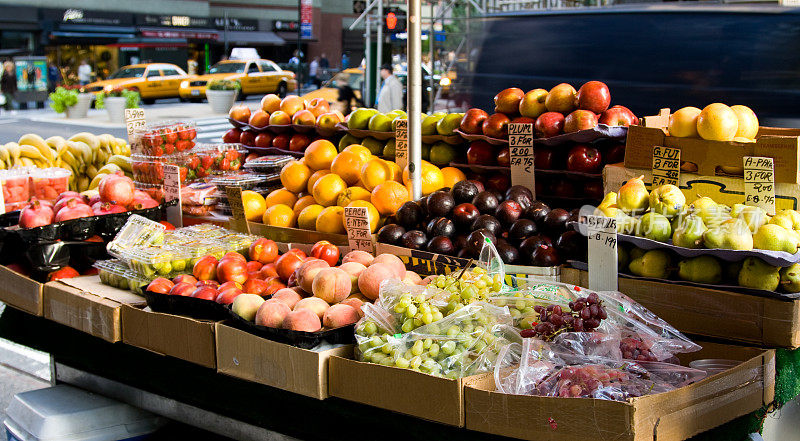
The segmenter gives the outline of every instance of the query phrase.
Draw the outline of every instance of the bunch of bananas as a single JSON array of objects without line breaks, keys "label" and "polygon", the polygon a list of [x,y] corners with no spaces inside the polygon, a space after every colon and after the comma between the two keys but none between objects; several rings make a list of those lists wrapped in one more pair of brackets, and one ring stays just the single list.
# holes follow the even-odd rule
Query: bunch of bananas
[{"label": "bunch of bananas", "polygon": [[82,132],[72,136],[68,140],[58,136],[51,137],[46,140],[35,134],[25,134],[16,142],[10,142],[0,146],[0,170],[20,166],[33,166],[41,168],[54,167],[61,167],[72,171],[69,183],[70,190],[82,192],[97,187],[102,176],[120,171],[131,177],[132,171],[130,157],[130,148],[125,140],[108,134],[95,135],[87,132]]}]

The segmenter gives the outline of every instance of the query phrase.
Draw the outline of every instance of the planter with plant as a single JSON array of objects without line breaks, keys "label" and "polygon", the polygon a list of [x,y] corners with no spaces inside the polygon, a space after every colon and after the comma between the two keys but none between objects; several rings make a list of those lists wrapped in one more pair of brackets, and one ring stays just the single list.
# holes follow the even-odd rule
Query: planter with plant
[{"label": "planter with plant", "polygon": [[49,94],[50,103],[50,107],[58,113],[66,113],[66,118],[85,118],[92,101],[92,94],[88,93],[84,93],[83,89],[70,89],[62,87],[57,87],[55,92]]},{"label": "planter with plant", "polygon": [[208,82],[206,89],[206,96],[211,107],[214,113],[227,113],[233,105],[240,89],[241,85],[238,81],[228,80],[212,80]]},{"label": "planter with plant", "polygon": [[115,122],[124,123],[124,110],[128,108],[139,108],[140,96],[138,92],[133,90],[122,88],[115,88],[110,90],[99,93],[96,97],[95,107],[99,109],[105,108],[108,113],[110,121]]}]

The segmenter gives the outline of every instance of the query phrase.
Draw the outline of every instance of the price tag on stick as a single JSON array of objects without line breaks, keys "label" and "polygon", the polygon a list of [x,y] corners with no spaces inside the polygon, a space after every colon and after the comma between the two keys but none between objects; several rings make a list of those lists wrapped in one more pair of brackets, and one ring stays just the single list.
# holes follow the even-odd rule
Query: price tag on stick
[{"label": "price tag on stick", "polygon": [[589,215],[581,218],[581,223],[587,229],[588,241],[589,288],[598,291],[618,291],[618,257],[616,223],[616,219],[600,216]]},{"label": "price tag on stick", "polygon": [[180,171],[178,165],[163,165],[164,175],[164,199],[166,203],[172,202],[177,200],[177,205],[167,206],[167,221],[176,227],[182,227],[181,187],[180,182]]},{"label": "price tag on stick", "polygon": [[373,237],[371,232],[369,214],[367,207],[344,207],[344,214],[345,225],[347,233],[349,245],[352,250],[360,250],[374,253],[374,245]]},{"label": "price tag on stick", "polygon": [[249,223],[246,218],[242,198],[242,190],[238,187],[226,187],[226,192],[228,203],[231,208],[232,216],[236,221],[242,223],[245,227],[246,232],[250,233]]},{"label": "price tag on stick", "polygon": [[744,173],[745,204],[760,207],[770,215],[776,215],[775,196],[774,169],[774,163],[773,158],[767,157],[746,156],[743,159]]},{"label": "price tag on stick", "polygon": [[668,184],[678,186],[680,182],[680,159],[681,153],[680,149],[661,146],[653,146],[653,158],[652,173],[653,177],[652,184],[654,188],[661,185]]},{"label": "price tag on stick", "polygon": [[137,129],[146,125],[145,110],[140,108],[134,109],[125,109],[125,118],[127,134],[129,144],[133,145],[136,142],[134,134]]},{"label": "price tag on stick", "polygon": [[395,127],[395,139],[396,143],[395,152],[395,161],[402,171],[408,164],[408,119],[397,119]]},{"label": "price tag on stick", "polygon": [[520,185],[526,187],[532,192],[535,200],[534,148],[533,147],[533,124],[529,123],[512,123],[508,125],[511,178],[512,185]]}]

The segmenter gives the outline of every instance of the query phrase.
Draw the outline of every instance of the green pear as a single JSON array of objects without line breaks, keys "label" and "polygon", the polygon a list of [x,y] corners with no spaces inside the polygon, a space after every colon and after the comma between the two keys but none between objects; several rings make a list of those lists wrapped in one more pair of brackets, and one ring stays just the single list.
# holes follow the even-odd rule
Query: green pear
[{"label": "green pear", "polygon": [[704,244],[704,240],[703,235],[707,229],[701,218],[696,215],[690,215],[685,218],[680,226],[674,232],[672,239],[673,245],[686,248],[702,248]]},{"label": "green pear", "polygon": [[781,212],[772,217],[769,221],[770,224],[778,225],[788,230],[794,229],[794,223],[791,215],[787,212]]},{"label": "green pear", "polygon": [[387,132],[391,130],[391,126],[392,120],[396,118],[397,116],[393,114],[392,115],[386,114],[377,113],[371,117],[368,124],[368,129],[372,131]]},{"label": "green pear", "polygon": [[723,266],[723,280],[731,284],[738,284],[738,276],[740,272],[742,267],[743,261],[739,261],[735,262],[725,262]]},{"label": "green pear", "polygon": [[354,111],[348,116],[347,123],[348,128],[353,129],[360,129],[365,130],[368,128],[370,119],[379,112],[375,109],[367,108],[359,108]]},{"label": "green pear", "polygon": [[455,129],[459,128],[460,125],[463,118],[464,114],[460,113],[451,113],[446,115],[441,119],[438,122],[436,126],[436,130],[439,135],[448,136],[453,134]]},{"label": "green pear", "polygon": [[787,252],[793,254],[797,252],[797,237],[792,231],[775,224],[767,224],[760,227],[753,236],[753,242],[754,248],[766,250],[779,251]]},{"label": "green pear", "polygon": [[653,189],[650,193],[649,198],[649,204],[651,211],[665,216],[670,219],[674,217],[682,211],[686,203],[685,197],[683,193],[676,185],[666,184]]},{"label": "green pear", "polygon": [[403,119],[407,118],[407,114],[404,110],[400,109],[396,109],[386,113],[388,114],[386,115],[395,115],[399,118]]},{"label": "green pear", "polygon": [[664,279],[668,277],[669,273],[670,259],[669,254],[664,250],[657,249],[644,252],[642,256],[632,260],[629,265],[629,270],[635,275],[643,277]]},{"label": "green pear", "polygon": [[785,209],[787,210],[782,210],[777,214],[788,214],[791,218],[793,223],[793,227],[792,228],[796,230],[800,230],[800,214],[797,210]]},{"label": "green pear", "polygon": [[666,216],[651,211],[643,215],[640,220],[640,230],[639,234],[644,237],[661,242],[666,242],[671,237],[672,233],[671,226],[669,220]]},{"label": "green pear", "polygon": [[640,214],[645,212],[649,206],[649,195],[643,181],[643,176],[630,179],[619,189],[617,197],[617,205],[627,214]]},{"label": "green pear", "polygon": [[719,284],[722,279],[722,267],[720,263],[715,257],[706,255],[696,257],[683,260],[679,263],[679,269],[678,274],[681,279],[698,283]]},{"label": "green pear", "polygon": [[424,135],[436,135],[437,131],[436,127],[438,123],[446,114],[442,112],[437,112],[428,116],[422,121],[421,134]]},{"label": "green pear", "polygon": [[740,219],[731,219],[716,227],[709,228],[703,235],[706,248],[715,249],[748,250],[753,249],[753,238],[746,223]]},{"label": "green pear", "polygon": [[640,224],[639,219],[629,216],[620,210],[616,210],[615,215],[617,222],[616,229],[618,233],[632,235],[639,235],[640,228]]},{"label": "green pear", "polygon": [[671,220],[671,224],[673,232],[679,228],[683,223],[684,220],[689,214],[688,206],[684,205],[680,212],[673,216]]},{"label": "green pear", "polygon": [[371,137],[367,137],[361,141],[361,145],[365,147],[370,150],[371,154],[379,157],[382,153],[386,143],[375,138]]},{"label": "green pear", "polygon": [[745,205],[743,204],[735,204],[730,213],[731,218],[742,218],[747,224],[751,232],[757,231],[760,226],[764,224],[769,220],[766,211],[759,207]]},{"label": "green pear", "polygon": [[700,216],[707,227],[711,228],[717,226],[730,219],[729,208],[722,204],[718,204],[708,197],[702,197],[692,203],[691,211]]},{"label": "green pear", "polygon": [[617,202],[617,194],[614,192],[610,192],[605,195],[603,199],[595,211],[595,215],[603,215],[607,217],[615,217],[616,212],[619,210],[616,204]]},{"label": "green pear", "polygon": [[629,260],[632,261],[636,259],[641,258],[646,252],[646,250],[637,247],[633,247],[629,252]]},{"label": "green pear", "polygon": [[792,293],[800,292],[800,263],[796,263],[791,266],[780,269],[780,286],[785,292]]},{"label": "green pear", "polygon": [[769,291],[775,291],[779,285],[781,280],[780,272],[780,268],[772,266],[755,257],[749,257],[744,260],[738,278],[738,282],[740,286]]},{"label": "green pear", "polygon": [[348,133],[343,136],[340,140],[338,144],[338,151],[341,152],[347,147],[354,144],[361,144],[362,139],[356,137]]},{"label": "green pear", "polygon": [[382,153],[383,157],[393,161],[395,160],[396,152],[396,138],[390,138],[386,143],[383,149]]},{"label": "green pear", "polygon": [[630,254],[627,247],[621,245],[623,244],[618,244],[617,252],[618,258],[618,271],[624,270],[628,266],[630,258]]}]

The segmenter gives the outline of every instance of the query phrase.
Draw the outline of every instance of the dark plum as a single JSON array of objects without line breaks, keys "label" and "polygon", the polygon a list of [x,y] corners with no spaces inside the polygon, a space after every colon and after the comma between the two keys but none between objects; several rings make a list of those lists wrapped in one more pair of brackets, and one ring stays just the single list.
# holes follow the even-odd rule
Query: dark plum
[{"label": "dark plum", "polygon": [[558,208],[550,211],[546,216],[544,220],[544,230],[549,234],[555,237],[566,231],[566,224],[570,217],[570,213],[563,209]]},{"label": "dark plum", "polygon": [[471,202],[475,196],[479,193],[479,189],[473,182],[466,180],[454,183],[451,193],[456,203],[457,204],[461,204]]},{"label": "dark plum", "polygon": [[508,238],[510,242],[518,244],[528,237],[536,234],[538,230],[535,222],[529,219],[519,219],[511,225],[508,231]]},{"label": "dark plum", "polygon": [[450,255],[454,254],[455,248],[452,242],[448,237],[442,236],[436,236],[429,241],[427,245],[427,251],[434,253],[441,254]]},{"label": "dark plum", "polygon": [[476,195],[472,202],[472,203],[481,213],[486,214],[493,214],[499,205],[499,201],[497,197],[493,192],[489,191],[484,191]]},{"label": "dark plum", "polygon": [[431,237],[439,236],[452,237],[455,233],[456,229],[455,225],[453,221],[447,218],[443,217],[439,217],[431,220],[428,224],[426,230],[428,236]]},{"label": "dark plum", "polygon": [[384,243],[400,246],[402,245],[402,238],[406,231],[402,226],[395,224],[385,224],[378,232],[377,238],[379,242]]},{"label": "dark plum", "polygon": [[490,231],[486,229],[480,229],[472,232],[467,238],[467,242],[466,247],[473,256],[478,256],[486,240],[490,240],[493,244],[496,243],[496,236]]},{"label": "dark plum", "polygon": [[507,200],[512,200],[518,203],[521,207],[523,211],[528,210],[531,206],[533,202],[533,193],[526,187],[517,185],[511,187],[506,191],[505,198]]},{"label": "dark plum", "polygon": [[501,223],[493,216],[488,214],[483,214],[476,219],[471,226],[471,230],[474,231],[481,229],[486,229],[496,236],[499,236],[503,231]]},{"label": "dark plum", "polygon": [[455,205],[455,201],[452,195],[448,192],[440,190],[432,193],[427,197],[426,202],[428,217],[448,217],[452,211]]},{"label": "dark plum", "polygon": [[470,203],[463,203],[458,205],[453,209],[452,218],[457,228],[463,231],[468,231],[473,222],[479,217],[480,213],[476,207]]},{"label": "dark plum", "polygon": [[519,259],[519,251],[513,246],[506,242],[500,242],[499,239],[496,248],[498,253],[505,264],[512,264],[516,263]]},{"label": "dark plum", "polygon": [[418,227],[425,219],[425,214],[420,204],[414,201],[407,201],[398,209],[395,215],[398,224],[409,230]]},{"label": "dark plum", "polygon": [[495,216],[501,223],[506,228],[510,227],[513,223],[519,219],[523,211],[521,206],[516,201],[510,200],[506,200],[499,204],[499,205],[495,212]]},{"label": "dark plum", "polygon": [[543,227],[545,217],[551,210],[549,206],[543,202],[539,201],[534,201],[529,209],[525,212],[525,217],[534,221],[540,229]]},{"label": "dark plum", "polygon": [[555,243],[555,247],[561,257],[566,260],[576,260],[585,262],[587,258],[587,238],[578,232],[573,230],[565,232],[559,236]]},{"label": "dark plum", "polygon": [[412,230],[406,232],[402,237],[402,246],[408,248],[412,249],[421,250],[426,246],[427,241],[427,237],[424,232],[417,230]]}]

